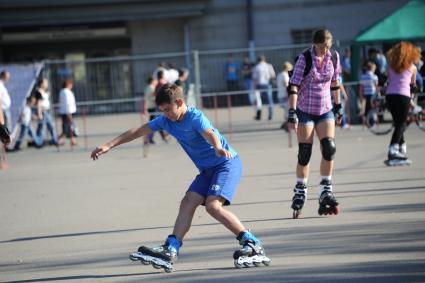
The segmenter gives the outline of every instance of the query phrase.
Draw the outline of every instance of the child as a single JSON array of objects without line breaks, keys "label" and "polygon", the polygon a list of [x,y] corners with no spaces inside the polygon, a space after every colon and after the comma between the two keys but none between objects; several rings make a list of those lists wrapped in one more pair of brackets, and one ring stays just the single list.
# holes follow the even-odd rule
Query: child
[{"label": "child", "polygon": [[109,142],[96,148],[91,154],[91,158],[94,160],[114,147],[159,130],[165,130],[175,137],[197,167],[200,172],[190,186],[181,203],[179,212],[174,227],[173,234],[168,236],[164,245],[153,248],[140,247],[138,251],[130,255],[131,260],[140,260],[144,263],[151,263],[157,268],[164,268],[167,273],[172,271],[172,262],[176,259],[183,240],[190,227],[196,208],[200,205],[205,205],[207,212],[235,234],[243,248],[234,252],[235,266],[240,267],[258,265],[262,263],[266,265],[270,264],[270,259],[266,257],[260,241],[248,230],[244,227],[238,218],[231,212],[225,209],[231,202],[242,173],[242,166],[241,161],[235,150],[231,148],[227,141],[212,125],[202,112],[195,108],[189,107],[185,104],[183,93],[181,88],[175,85],[166,84],[158,91],[155,102],[163,114],[143,126],[131,129]]},{"label": "child", "polygon": [[20,132],[15,144],[12,150],[10,151],[19,151],[23,140],[25,137],[27,133],[33,140],[36,147],[40,147],[42,146],[42,142],[39,138],[34,132],[31,125],[32,116],[32,112],[31,108],[35,105],[35,97],[31,95],[31,96],[27,97],[24,106],[22,107],[18,122],[20,125]]},{"label": "child", "polygon": [[[366,66],[366,72],[361,76],[360,81],[360,100],[362,104],[362,108],[364,109],[363,113],[365,121],[368,117],[368,113],[371,108],[372,104],[372,99],[378,92],[378,78],[375,74],[376,66],[373,62],[368,62]],[[368,121],[371,127],[374,121]]]}]

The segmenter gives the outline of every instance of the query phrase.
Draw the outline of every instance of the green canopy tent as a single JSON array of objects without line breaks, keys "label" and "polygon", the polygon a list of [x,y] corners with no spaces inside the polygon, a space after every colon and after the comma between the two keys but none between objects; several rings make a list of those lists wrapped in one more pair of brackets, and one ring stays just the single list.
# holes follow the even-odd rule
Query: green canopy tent
[{"label": "green canopy tent", "polygon": [[355,42],[361,44],[371,42],[377,42],[405,40],[414,41],[420,39],[425,39],[425,0],[412,0],[395,12],[373,25],[356,37]]}]

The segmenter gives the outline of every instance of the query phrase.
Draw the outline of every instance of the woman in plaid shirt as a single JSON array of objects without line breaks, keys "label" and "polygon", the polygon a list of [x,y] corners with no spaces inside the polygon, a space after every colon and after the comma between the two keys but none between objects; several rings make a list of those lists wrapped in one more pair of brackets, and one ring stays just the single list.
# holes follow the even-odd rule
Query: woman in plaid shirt
[{"label": "woman in plaid shirt", "polygon": [[[332,35],[329,30],[321,29],[314,32],[313,37],[313,44],[309,51],[303,52],[298,58],[294,68],[294,72],[290,80],[289,95],[288,127],[296,132],[299,145],[298,160],[296,172],[297,180],[294,190],[295,194],[293,198],[292,209],[294,209],[294,219],[298,217],[307,198],[307,181],[309,173],[309,163],[311,155],[314,133],[315,131],[320,141],[322,157],[320,165],[321,178],[319,196],[319,214],[338,214],[338,203],[332,192],[331,178],[333,166],[333,161],[336,150],[334,139],[335,133],[335,119],[338,123],[341,121],[342,111],[340,100],[340,86],[338,80],[340,73],[340,64],[338,52],[331,50],[332,42]],[[305,74],[306,65],[311,65],[310,70]],[[330,92],[334,97],[335,105],[332,105]]]}]

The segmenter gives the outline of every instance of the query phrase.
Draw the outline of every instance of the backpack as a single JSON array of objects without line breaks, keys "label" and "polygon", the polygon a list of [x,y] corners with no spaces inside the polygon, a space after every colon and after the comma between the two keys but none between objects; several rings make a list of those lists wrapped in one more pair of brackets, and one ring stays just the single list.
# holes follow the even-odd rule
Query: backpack
[{"label": "backpack", "polygon": [[[312,65],[312,58],[310,50],[310,48],[306,48],[302,53],[304,56],[306,63],[303,74],[303,78],[305,78],[309,73],[311,69]],[[336,69],[337,59],[337,55],[335,50],[334,49],[330,49],[331,55],[331,59],[334,69]],[[292,77],[294,70],[292,70],[288,72],[290,78]],[[297,56],[294,61],[294,66],[295,66],[299,58],[299,56]],[[289,84],[287,88],[288,94],[290,89],[291,84]]]}]

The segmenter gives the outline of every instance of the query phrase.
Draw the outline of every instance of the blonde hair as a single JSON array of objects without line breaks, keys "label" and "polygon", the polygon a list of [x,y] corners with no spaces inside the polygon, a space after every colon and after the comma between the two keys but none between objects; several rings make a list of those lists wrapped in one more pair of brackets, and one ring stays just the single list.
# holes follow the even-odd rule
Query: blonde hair
[{"label": "blonde hair", "polygon": [[285,61],[282,66],[282,71],[291,71],[293,68],[293,66],[290,62],[286,61]]},{"label": "blonde hair", "polygon": [[398,73],[401,73],[407,69],[413,64],[420,60],[421,55],[419,50],[416,46],[409,42],[402,41],[398,43],[387,52],[388,62],[392,69]]}]

